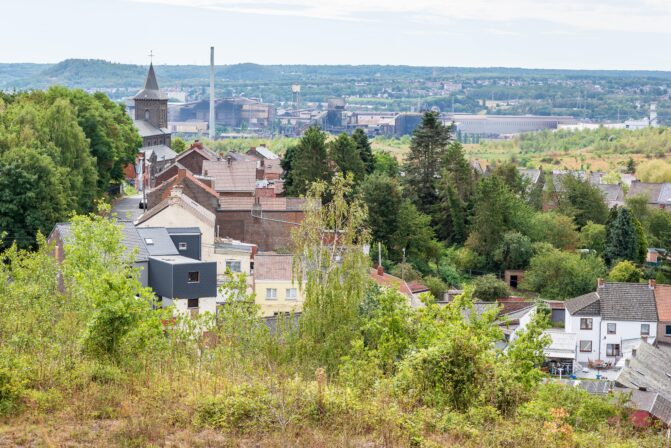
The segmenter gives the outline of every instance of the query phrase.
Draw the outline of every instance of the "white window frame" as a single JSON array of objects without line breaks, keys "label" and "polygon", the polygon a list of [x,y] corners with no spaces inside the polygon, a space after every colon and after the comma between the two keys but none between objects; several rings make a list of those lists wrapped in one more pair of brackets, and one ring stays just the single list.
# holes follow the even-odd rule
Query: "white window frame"
[{"label": "white window frame", "polygon": [[[617,332],[617,325],[616,323],[610,322],[611,323],[607,323],[607,334],[616,334]],[[613,331],[610,331],[610,326],[613,326]]]},{"label": "white window frame", "polygon": [[[277,288],[266,288],[266,294],[265,299],[268,300],[277,300]],[[272,290],[272,294],[271,292]]]},{"label": "white window frame", "polygon": [[[580,318],[580,329],[583,330],[589,331],[593,330],[593,318]],[[583,327],[583,321],[588,322],[589,324],[589,328],[586,327],[588,326]]]},{"label": "white window frame", "polygon": [[[230,259],[229,259],[225,261],[225,267],[232,272],[238,273],[242,272],[242,264],[240,260]],[[236,270],[232,269],[229,265],[229,263],[237,263],[238,267],[238,269]]]},{"label": "white window frame", "polygon": [[286,300],[295,301],[298,297],[297,292],[297,288],[293,287],[291,288],[286,288],[285,294]]}]

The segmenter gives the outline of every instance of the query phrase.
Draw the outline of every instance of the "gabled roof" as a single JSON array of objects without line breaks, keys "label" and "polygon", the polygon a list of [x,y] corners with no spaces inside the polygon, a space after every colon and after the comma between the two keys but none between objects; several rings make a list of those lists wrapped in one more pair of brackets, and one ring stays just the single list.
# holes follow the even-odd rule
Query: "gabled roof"
[{"label": "gabled roof", "polygon": [[596,316],[600,315],[601,310],[600,309],[599,297],[596,293],[592,292],[566,301],[566,310],[572,315],[592,315]]},{"label": "gabled roof", "polygon": [[658,183],[636,182],[632,182],[628,192],[627,193],[627,197],[632,197],[641,195],[647,197],[648,203],[655,204],[662,204],[666,205],[671,204],[671,183]]},{"label": "gabled roof", "polygon": [[599,288],[597,292],[600,298],[601,314],[602,318],[606,320],[654,321],[656,322],[658,318],[654,294],[654,289],[649,288],[648,284],[630,283],[606,282],[603,288]]},{"label": "gabled roof", "polygon": [[628,364],[620,372],[616,380],[618,384],[628,388],[660,393],[666,397],[671,398],[671,354],[661,350],[645,342],[641,342],[632,357],[628,360]]},{"label": "gabled roof", "polygon": [[254,193],[256,186],[256,161],[230,161],[226,160],[216,161],[211,161],[207,160],[203,162],[203,175],[209,176],[214,179],[214,189],[218,192],[245,192]]},{"label": "gabled roof", "polygon": [[[202,156],[205,160],[216,161],[219,157],[210,150],[206,148],[201,148],[197,146],[194,146],[189,149],[181,153],[176,157],[176,162],[184,158],[193,153],[196,153]],[[193,173],[196,174],[202,174],[200,173]]]},{"label": "gabled roof", "polygon": [[174,194],[162,201],[144,214],[136,221],[136,226],[143,223],[154,217],[162,211],[171,206],[177,206],[189,211],[197,217],[211,225],[214,226],[216,218],[213,213],[189,197],[183,194]]},{"label": "gabled roof", "polygon": [[155,155],[158,161],[168,160],[172,160],[176,158],[177,154],[174,150],[165,145],[154,145],[141,148],[139,152],[144,152],[146,158],[148,159]]},{"label": "gabled roof", "polygon": [[389,274],[383,271],[381,276],[376,269],[370,269],[370,278],[377,284],[382,287],[396,290],[408,297],[412,299],[413,293],[407,283],[400,278]]},{"label": "gabled roof", "polygon": [[657,308],[655,300],[654,289],[647,284],[615,282],[606,282],[602,287],[598,287],[596,292],[590,293],[577,297],[566,302],[566,309],[571,315],[601,316],[604,320],[617,321],[634,321],[657,322]]},{"label": "gabled roof", "polygon": [[[118,221],[117,224],[120,228],[122,236],[122,242],[125,247],[125,255],[129,255],[134,249],[137,249],[137,253],[134,262],[146,262],[149,257],[149,252],[141,237],[132,222],[128,221]],[[67,244],[72,236],[71,227],[71,223],[67,222],[68,223],[57,223],[53,229],[58,231],[64,244]]]},{"label": "gabled roof", "polygon": [[165,256],[180,255],[165,227],[138,227],[137,232],[142,239],[150,256]]},{"label": "gabled roof", "polygon": [[153,63],[150,63],[149,69],[145,83],[144,88],[135,95],[134,99],[139,100],[168,100],[168,96],[163,92],[160,89],[158,84],[153,66]]},{"label": "gabled roof", "polygon": [[658,317],[660,322],[671,322],[671,285],[657,285],[654,292],[656,304],[657,305]]},{"label": "gabled roof", "polygon": [[248,151],[247,154],[254,154],[254,152],[258,154],[267,160],[279,160],[279,156],[271,151],[266,147],[262,146],[258,146],[258,147],[253,148]]},{"label": "gabled roof", "polygon": [[604,196],[604,200],[609,204],[622,203],[624,202],[624,192],[621,186],[617,184],[597,184],[596,186],[600,189]]},{"label": "gabled roof", "polygon": [[518,171],[521,177],[528,179],[531,184],[535,184],[538,183],[541,174],[541,170],[540,169],[518,168]]}]

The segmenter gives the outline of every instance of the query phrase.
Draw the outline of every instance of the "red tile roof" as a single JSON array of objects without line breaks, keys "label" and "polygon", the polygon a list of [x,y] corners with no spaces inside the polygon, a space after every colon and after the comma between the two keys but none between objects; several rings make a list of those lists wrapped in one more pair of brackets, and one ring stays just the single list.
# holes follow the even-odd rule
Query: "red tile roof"
[{"label": "red tile roof", "polygon": [[203,162],[203,175],[214,178],[214,189],[218,192],[248,192],[252,194],[256,187],[256,161],[240,161],[230,160],[232,161],[226,160],[214,161],[207,160]]},{"label": "red tile roof", "polygon": [[408,297],[412,297],[412,292],[406,283],[401,279],[392,275],[383,272],[380,276],[377,269],[370,269],[370,275],[371,279],[376,282],[379,286],[397,290]]},{"label": "red tile roof", "polygon": [[411,282],[407,282],[407,285],[414,295],[415,294],[429,291],[429,288],[423,284],[418,281],[409,281]]},{"label": "red tile roof", "polygon": [[659,321],[666,322],[671,322],[671,285],[656,285],[654,292],[657,309],[658,313]]}]

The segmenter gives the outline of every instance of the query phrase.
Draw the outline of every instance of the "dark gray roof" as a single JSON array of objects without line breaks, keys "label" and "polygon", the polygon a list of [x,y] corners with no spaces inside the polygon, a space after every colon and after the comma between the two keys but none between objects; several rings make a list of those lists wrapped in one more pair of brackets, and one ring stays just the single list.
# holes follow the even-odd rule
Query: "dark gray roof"
[{"label": "dark gray roof", "polygon": [[605,201],[610,205],[614,203],[624,203],[624,192],[621,186],[617,184],[599,184],[595,186],[600,189],[604,196]]},{"label": "dark gray roof", "polygon": [[596,316],[600,315],[600,311],[599,296],[593,292],[569,300],[565,303],[566,309],[571,315],[591,315]]},{"label": "dark gray roof", "polygon": [[618,385],[636,390],[642,390],[659,393],[671,399],[671,354],[661,350],[647,343],[643,342],[638,345],[635,354],[628,360],[628,364],[621,370],[616,379]]},{"label": "dark gray roof", "polygon": [[647,284],[631,283],[624,283],[606,282],[603,288],[599,288],[597,292],[600,298],[601,313],[601,317],[606,320],[613,320],[646,321],[656,322],[658,319],[654,290],[650,288]]},{"label": "dark gray roof", "polygon": [[145,245],[150,256],[156,256],[179,255],[179,253],[172,240],[166,228],[138,227],[136,230]]},{"label": "dark gray roof", "polygon": [[647,284],[608,282],[595,292],[574,298],[566,302],[566,309],[572,315],[584,315],[601,316],[604,320],[617,321],[631,321],[656,322],[658,318],[656,303],[653,290]]},{"label": "dark gray roof", "polygon": [[522,168],[518,168],[519,175],[523,177],[523,178],[528,179],[531,184],[534,184],[538,183],[540,177],[541,171],[540,169],[536,169]]},{"label": "dark gray roof", "polygon": [[[147,248],[132,222],[128,221],[118,221],[122,235],[122,242],[126,248],[125,253],[127,256],[132,250],[137,249],[137,253],[135,257],[135,262],[144,262],[148,261],[149,255]],[[71,238],[71,223],[60,223],[56,224],[55,228],[59,233],[64,243],[67,243],[69,238]]]},{"label": "dark gray roof", "polygon": [[153,145],[151,146],[144,147],[140,150],[145,153],[145,155],[149,160],[155,153],[157,161],[170,160],[174,160],[178,154],[166,145]]},{"label": "dark gray roof", "polygon": [[160,128],[156,127],[147,121],[143,120],[134,120],[134,124],[138,130],[141,137],[145,137],[158,136],[168,134],[171,132],[166,128]]},{"label": "dark gray roof", "polygon": [[151,62],[145,83],[144,88],[137,93],[134,99],[147,100],[168,100],[168,96],[163,92],[159,88],[152,62]]}]

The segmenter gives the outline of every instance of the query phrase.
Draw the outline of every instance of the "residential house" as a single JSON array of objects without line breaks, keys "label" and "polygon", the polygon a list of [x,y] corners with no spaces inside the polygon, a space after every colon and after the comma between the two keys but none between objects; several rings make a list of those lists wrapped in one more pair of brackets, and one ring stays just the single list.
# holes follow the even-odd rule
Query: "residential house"
[{"label": "residential house", "polygon": [[565,332],[577,334],[577,361],[586,364],[592,361],[601,361],[615,365],[621,358],[626,345],[630,345],[640,340],[654,341],[657,334],[658,315],[655,299],[655,282],[650,280],[650,284],[606,282],[599,278],[596,291],[570,300],[566,302],[566,313]]},{"label": "residential house", "polygon": [[256,296],[256,303],[260,306],[262,316],[271,316],[286,313],[302,311],[303,300],[302,292],[293,275],[293,256],[270,253],[256,254],[254,261],[254,289]]},{"label": "residential house", "polygon": [[203,170],[203,163],[206,161],[216,161],[219,159],[219,155],[205,147],[200,141],[196,140],[190,147],[189,149],[183,152],[176,157],[175,162],[179,163],[193,174],[202,174]]},{"label": "residential house", "polygon": [[628,198],[639,196],[642,196],[646,198],[649,206],[671,211],[671,183],[655,183],[637,182],[632,182],[626,196]]},{"label": "residential house", "polygon": [[257,174],[257,163],[255,160],[245,161],[237,161],[228,155],[223,160],[211,161],[209,160],[203,161],[202,175],[213,178],[213,189],[222,197],[253,197],[256,188]]},{"label": "residential house", "polygon": [[179,190],[183,195],[187,196],[208,210],[214,212],[217,210],[219,202],[219,194],[208,183],[207,179],[200,178],[193,174],[185,168],[174,168],[172,167],[167,170],[175,174],[147,193],[147,210],[151,211],[151,209],[155,207],[170,196],[173,189]]},{"label": "residential house", "polygon": [[659,344],[671,344],[671,285],[656,285],[655,290],[655,299],[657,308],[658,318],[656,341]]},{"label": "residential house", "polygon": [[516,290],[522,282],[524,278],[525,270],[509,270],[504,270],[504,280],[507,285]]},{"label": "residential house", "polygon": [[174,163],[177,155],[171,148],[165,145],[155,145],[141,148],[139,152],[143,154],[141,162],[141,172],[144,174],[142,186],[146,185],[150,188],[156,187],[156,178],[158,174],[165,170]]},{"label": "residential house", "polygon": [[413,282],[415,290],[414,292],[411,285],[400,278],[387,273],[385,271],[383,266],[379,265],[378,267],[370,270],[370,277],[378,286],[395,290],[407,297],[408,303],[411,307],[421,307],[423,304],[419,296],[420,294],[428,291],[427,287],[418,282]]},{"label": "residential house", "polygon": [[617,184],[602,184],[600,183],[595,186],[600,189],[604,197],[604,201],[609,208],[612,208],[616,206],[622,206],[625,202],[625,198],[624,191],[621,185]]}]

